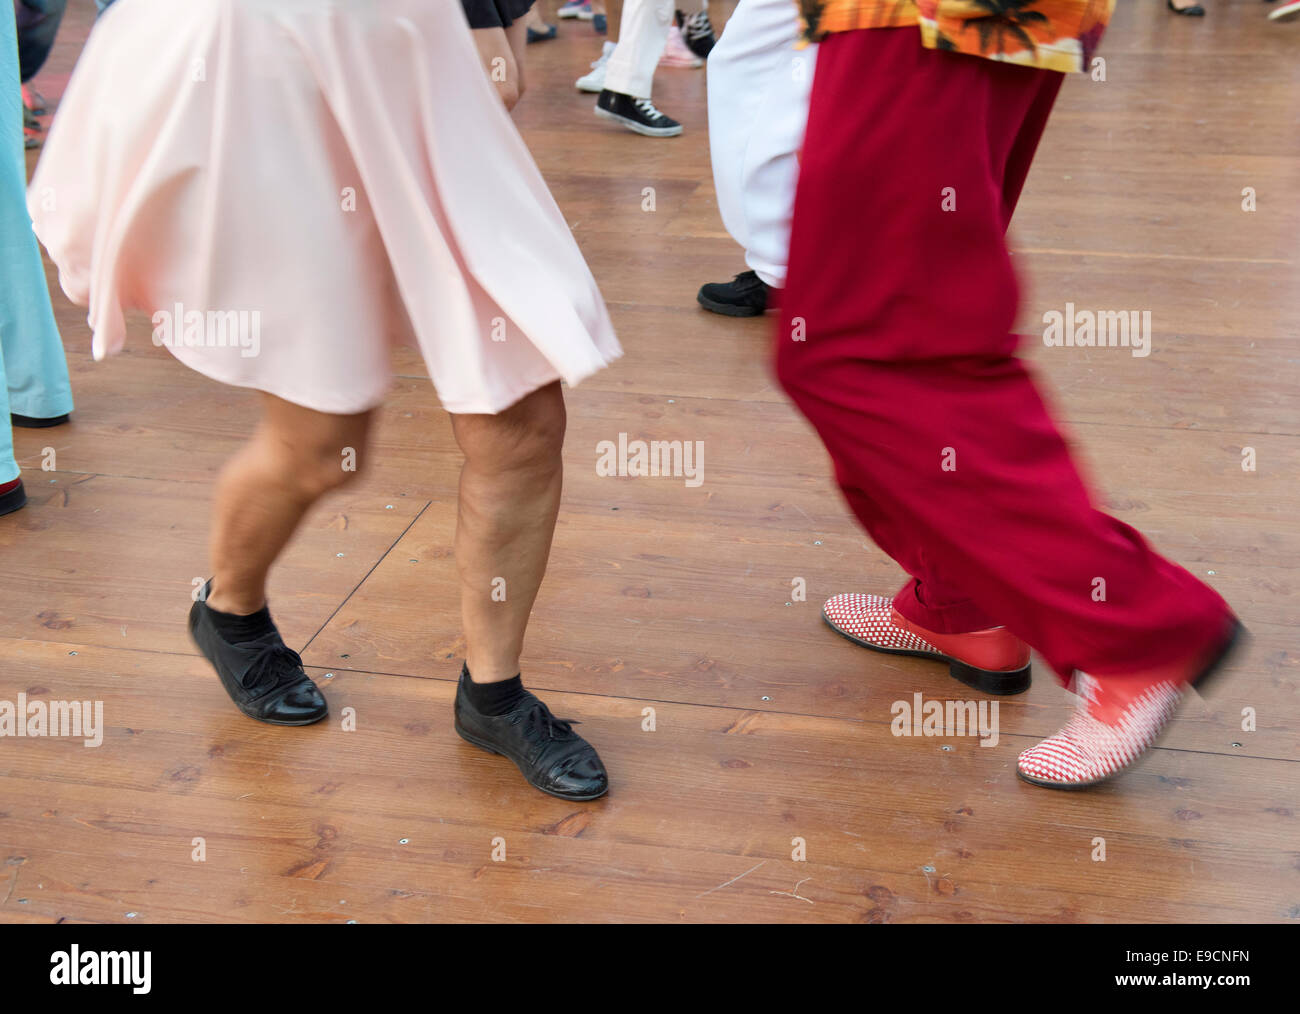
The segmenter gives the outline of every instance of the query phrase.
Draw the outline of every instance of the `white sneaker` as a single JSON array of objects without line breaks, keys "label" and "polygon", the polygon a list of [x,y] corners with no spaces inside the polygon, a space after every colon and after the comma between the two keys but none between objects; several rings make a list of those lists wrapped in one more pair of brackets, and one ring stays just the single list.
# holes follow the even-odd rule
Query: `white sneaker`
[{"label": "white sneaker", "polygon": [[599,93],[604,89],[607,62],[616,48],[616,44],[610,41],[604,41],[601,55],[598,60],[591,63],[592,71],[576,80],[577,89],[584,92]]},{"label": "white sneaker", "polygon": [[1278,20],[1276,21],[1288,20],[1300,14],[1300,0],[1294,0],[1294,2],[1287,3],[1273,10],[1268,16],[1269,20]]}]

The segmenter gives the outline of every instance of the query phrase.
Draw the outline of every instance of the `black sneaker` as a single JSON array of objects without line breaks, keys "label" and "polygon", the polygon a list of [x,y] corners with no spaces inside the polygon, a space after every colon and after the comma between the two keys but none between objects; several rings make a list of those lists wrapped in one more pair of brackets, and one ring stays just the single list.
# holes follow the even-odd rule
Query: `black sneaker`
[{"label": "black sneaker", "polygon": [[759,278],[754,271],[750,270],[737,275],[730,283],[708,283],[702,286],[697,296],[698,303],[712,312],[735,317],[761,316],[768,307],[770,287]]},{"label": "black sneaker", "polygon": [[217,630],[205,601],[195,601],[190,613],[189,630],[196,644],[215,669],[223,686],[240,711],[251,718],[271,724],[295,726],[312,724],[328,716],[328,705],[320,691],[303,670],[300,656],[286,646],[277,630],[251,641],[234,644],[226,642]]},{"label": "black sneaker", "polygon": [[608,778],[604,767],[594,748],[572,730],[573,723],[555,718],[543,702],[529,692],[519,707],[502,716],[486,716],[475,710],[463,688],[470,675],[463,665],[454,705],[454,730],[469,743],[507,758],[515,763],[529,784],[548,794],[571,801],[591,801],[608,792]]},{"label": "black sneaker", "polygon": [[688,16],[678,9],[676,13],[677,23],[687,46],[696,56],[706,59],[716,43],[716,39],[713,27],[706,11],[701,11]]},{"label": "black sneaker", "polygon": [[666,116],[657,110],[650,99],[642,99],[604,89],[599,94],[595,110],[596,115],[618,122],[631,131],[647,136],[664,137],[681,135],[683,129],[680,123]]}]

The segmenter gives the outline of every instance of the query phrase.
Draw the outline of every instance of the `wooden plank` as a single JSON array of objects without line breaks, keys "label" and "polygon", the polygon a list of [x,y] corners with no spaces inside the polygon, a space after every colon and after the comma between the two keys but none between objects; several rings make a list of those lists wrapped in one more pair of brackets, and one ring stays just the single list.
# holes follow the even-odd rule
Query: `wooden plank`
[{"label": "wooden plank", "polygon": [[[894,737],[885,723],[658,704],[653,732],[643,730],[640,702],[590,695],[554,694],[557,712],[581,718],[612,769],[614,788],[607,800],[586,808],[529,791],[505,762],[462,743],[450,729],[450,683],[343,672],[327,683],[336,717],[306,731],[263,727],[236,714],[198,663],[176,672],[156,653],[103,649],[99,657],[78,655],[77,692],[103,698],[110,728],[98,751],[64,739],[4,742],[0,855],[20,858],[17,896],[51,917],[85,911],[100,919],[271,918],[374,921],[382,918],[892,920],[1196,918],[1281,920],[1295,903],[1293,815],[1282,802],[1290,792],[1290,763],[1160,749],[1124,783],[1091,795],[1083,810],[1074,796],[1040,792],[1014,779],[1014,747],[985,749],[970,741]],[[154,673],[149,688],[108,674],[126,654]],[[356,708],[356,732],[343,732],[338,720],[344,707]],[[792,839],[804,838],[808,862],[791,862]],[[492,863],[492,838],[505,838],[506,863]],[[1097,835],[1107,838],[1105,863],[1091,860]],[[206,863],[191,860],[195,836],[205,838]],[[1225,778],[1241,789],[1225,795]]]},{"label": "wooden plank", "polygon": [[[462,643],[451,544],[460,457],[418,355],[402,349],[362,479],[313,513],[272,577],[272,610],[332,702],[331,720],[305,730],[267,727],[240,716],[184,633],[190,580],[204,574],[212,479],[255,424],[258,396],[207,382],[150,344],[147,318],[133,314],[127,353],[93,364],[84,310],[67,304],[47,263],[78,405],[70,426],[14,434],[32,503],[0,522],[0,698],[102,700],[107,728],[97,749],[63,738],[0,738],[0,922],[360,921],[701,922],[1296,921],[1300,916],[1297,840],[1297,510],[1300,221],[1293,98],[1300,81],[1292,33],[1247,3],[1217,6],[1200,26],[1151,5],[1121,5],[1103,46],[1107,81],[1067,80],[1009,235],[1025,290],[1017,327],[1107,507],[1225,595],[1256,636],[1213,696],[1189,701],[1158,750],[1125,778],[1086,794],[1045,793],[1014,778],[1015,754],[1063,722],[1070,704],[1041,664],[1028,694],[999,702],[998,739],[893,736],[893,702],[966,697],[939,665],[869,653],[829,633],[817,616],[822,598],[843,590],[893,591],[901,576],[844,509],[819,442],[770,376],[774,320],[721,319],[694,304],[698,286],[744,268],[713,204],[702,71],[659,73],[654,98],[687,132],[663,143],[631,135],[593,117],[594,98],[572,89],[601,44],[588,25],[563,22],[559,40],[528,49],[530,88],[515,116],[610,305],[627,356],[570,393],[565,498],[552,563],[526,642],[526,679],[597,744],[613,775],[609,797],[580,807],[531,791],[508,763],[459,741],[449,715]],[[1152,311],[1153,353],[1044,348],[1042,314],[1065,307]],[[597,476],[596,443],[619,437],[704,441],[705,483]],[[91,24],[90,4],[73,5],[38,88],[56,102]],[[734,4],[715,0],[709,10],[720,27]],[[792,601],[792,578],[806,578],[807,601]],[[1258,211],[1241,210],[1245,186],[1256,189]],[[1255,709],[1258,730],[1242,731],[1242,708]],[[1256,449],[1256,471],[1241,470],[1244,446]],[[206,862],[192,861],[193,838],[206,839]],[[491,861],[495,837],[506,839],[506,862]]]}]

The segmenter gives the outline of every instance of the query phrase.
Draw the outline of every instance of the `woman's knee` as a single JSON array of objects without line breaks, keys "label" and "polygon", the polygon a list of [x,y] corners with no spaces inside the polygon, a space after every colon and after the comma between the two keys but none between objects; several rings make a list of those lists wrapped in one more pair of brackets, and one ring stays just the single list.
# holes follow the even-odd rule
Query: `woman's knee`
[{"label": "woman's knee", "polygon": [[344,416],[325,414],[280,402],[269,407],[264,419],[262,437],[272,459],[271,467],[281,471],[285,482],[303,499],[312,500],[343,487],[356,480],[366,467],[366,443],[372,413]]},{"label": "woman's knee", "polygon": [[454,415],[453,426],[457,440],[468,461],[478,468],[506,471],[528,468],[558,468],[561,462],[567,419],[560,383],[556,382],[532,393],[496,415]]}]

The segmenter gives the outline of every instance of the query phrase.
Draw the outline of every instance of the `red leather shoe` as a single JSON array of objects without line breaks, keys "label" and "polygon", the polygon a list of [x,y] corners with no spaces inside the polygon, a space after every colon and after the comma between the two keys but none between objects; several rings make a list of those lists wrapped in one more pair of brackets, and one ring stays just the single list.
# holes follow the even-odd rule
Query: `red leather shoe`
[{"label": "red leather shoe", "polygon": [[1221,668],[1235,647],[1244,639],[1245,630],[1234,617],[1229,634],[1207,657],[1130,675],[1099,679],[1080,672],[1075,675],[1072,687],[1082,700],[1076,713],[1059,732],[1020,754],[1016,770],[1020,778],[1033,784],[1056,789],[1081,789],[1101,783],[1131,766],[1157,742],[1176,713],[1188,686],[1200,685]]},{"label": "red leather shoe", "polygon": [[879,652],[929,658],[948,662],[950,674],[960,681],[984,693],[999,695],[1015,694],[1027,690],[1031,682],[1030,652],[1028,646],[1003,626],[965,633],[943,634],[927,630],[903,617],[894,607],[891,599],[876,595],[848,593],[832,597],[823,606],[823,619],[835,631],[860,646]]}]

